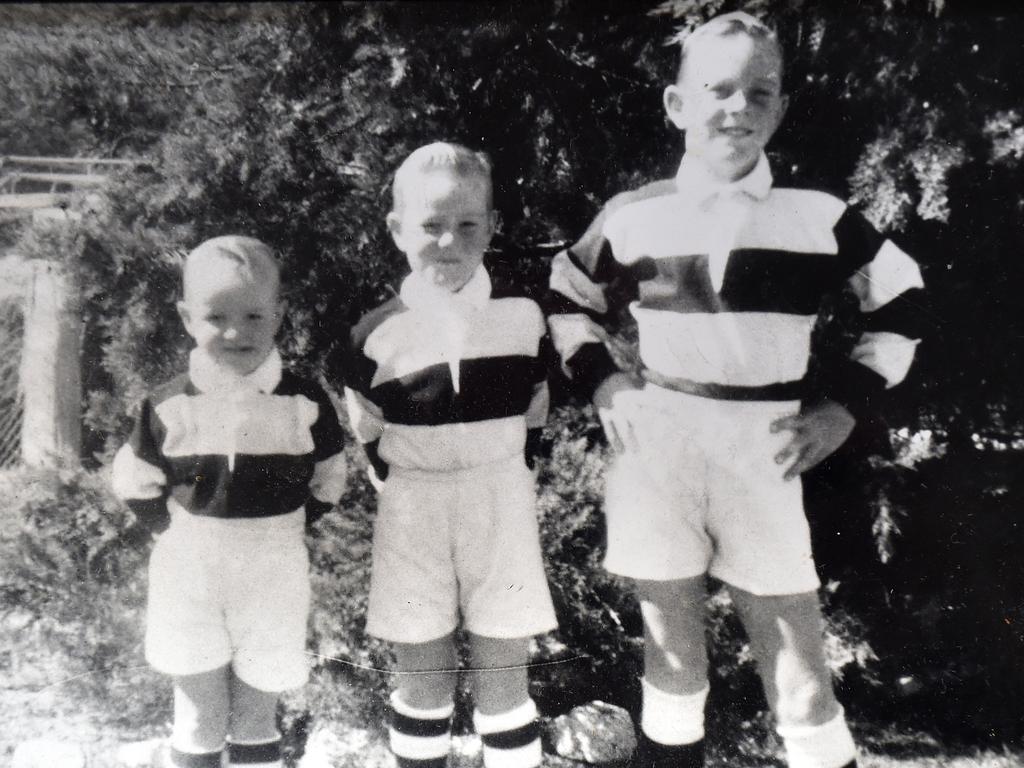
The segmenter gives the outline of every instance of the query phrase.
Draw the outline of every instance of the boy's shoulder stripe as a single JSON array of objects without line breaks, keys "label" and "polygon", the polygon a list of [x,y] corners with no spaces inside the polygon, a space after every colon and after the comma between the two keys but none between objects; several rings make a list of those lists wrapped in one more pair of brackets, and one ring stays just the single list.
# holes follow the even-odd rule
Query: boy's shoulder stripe
[{"label": "boy's shoulder stripe", "polygon": [[150,401],[154,406],[177,395],[188,394],[195,388],[191,385],[190,379],[187,373],[182,373],[165,382],[154,389],[150,397]]},{"label": "boy's shoulder stripe", "polygon": [[663,179],[650,182],[636,189],[625,191],[614,196],[606,203],[605,209],[608,214],[632,204],[676,194],[677,190],[675,179]]},{"label": "boy's shoulder stripe", "polygon": [[393,298],[364,314],[351,330],[351,342],[354,349],[361,349],[372,332],[392,316],[406,310],[406,306],[397,295]]},{"label": "boy's shoulder stripe", "polygon": [[301,395],[315,402],[326,396],[323,389],[317,382],[299,375],[285,368],[281,375],[281,379],[272,394],[284,396]]}]

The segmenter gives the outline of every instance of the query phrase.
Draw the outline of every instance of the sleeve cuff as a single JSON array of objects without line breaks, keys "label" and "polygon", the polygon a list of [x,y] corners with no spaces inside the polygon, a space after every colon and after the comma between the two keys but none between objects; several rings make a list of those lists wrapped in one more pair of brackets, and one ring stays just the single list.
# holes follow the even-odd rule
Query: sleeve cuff
[{"label": "sleeve cuff", "polygon": [[537,459],[540,455],[541,443],[543,428],[529,428],[526,433],[525,450],[524,460],[527,466],[531,470],[535,468]]},{"label": "sleeve cuff", "polygon": [[305,526],[307,530],[322,517],[332,510],[334,506],[331,503],[322,501],[315,498],[310,498],[306,504],[306,517]]},{"label": "sleeve cuff", "polygon": [[375,476],[378,481],[382,483],[387,477],[389,473],[389,465],[379,456],[379,447],[380,439],[364,444],[364,449]]},{"label": "sleeve cuff", "polygon": [[591,400],[596,390],[607,378],[613,374],[621,372],[605,345],[601,343],[593,342],[580,347],[575,354],[565,362],[572,375],[573,389],[582,397]]},{"label": "sleeve cuff", "polygon": [[170,523],[170,517],[165,498],[159,497],[154,499],[138,500],[129,500],[128,505],[135,515],[140,528],[155,534],[165,531]]}]

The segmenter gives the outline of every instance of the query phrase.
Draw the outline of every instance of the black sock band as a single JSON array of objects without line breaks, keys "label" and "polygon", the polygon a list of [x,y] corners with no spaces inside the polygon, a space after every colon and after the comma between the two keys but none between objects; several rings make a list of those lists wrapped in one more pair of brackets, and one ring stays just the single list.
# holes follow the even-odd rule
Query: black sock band
[{"label": "black sock band", "polygon": [[169,749],[169,755],[172,765],[178,768],[221,768],[222,749],[213,752],[199,753],[191,753],[183,752],[172,746]]},{"label": "black sock band", "polygon": [[278,738],[270,741],[250,744],[246,743],[229,743],[228,748],[229,762],[233,765],[262,764],[275,762],[281,760],[281,739]]}]

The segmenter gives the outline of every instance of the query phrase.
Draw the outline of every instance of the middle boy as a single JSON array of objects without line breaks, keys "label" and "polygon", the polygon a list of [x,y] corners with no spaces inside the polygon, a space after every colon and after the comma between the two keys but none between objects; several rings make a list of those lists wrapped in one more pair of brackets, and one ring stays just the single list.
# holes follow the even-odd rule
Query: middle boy
[{"label": "middle boy", "polygon": [[394,643],[399,675],[391,700],[390,743],[399,767],[440,768],[447,764],[457,663],[453,634],[460,625],[468,632],[475,708],[473,722],[483,741],[484,763],[488,768],[535,768],[542,761],[536,708],[528,693],[527,667],[530,637],[557,626],[541,559],[531,454],[547,415],[546,324],[539,307],[528,298],[495,295],[482,260],[495,229],[490,167],[486,156],[454,144],[434,143],[415,150],[396,171],[388,228],[412,268],[395,297],[363,317],[352,330],[345,367],[346,397],[352,425],[370,460],[372,480],[380,492],[373,542],[373,566],[366,632]]}]

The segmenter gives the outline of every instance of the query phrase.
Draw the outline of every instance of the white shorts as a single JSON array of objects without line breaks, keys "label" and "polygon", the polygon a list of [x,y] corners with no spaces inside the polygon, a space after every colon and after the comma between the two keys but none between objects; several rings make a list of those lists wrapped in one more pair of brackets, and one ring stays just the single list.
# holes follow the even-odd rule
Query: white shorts
[{"label": "white shorts", "polygon": [[174,676],[197,674],[231,664],[235,674],[246,683],[263,691],[278,692],[303,685],[307,678],[306,631],[310,597],[307,550],[304,541],[304,510],[270,518],[222,519],[193,515],[180,508],[172,510],[172,524],[155,544],[149,564],[149,587],[145,646],[147,659],[156,670]]},{"label": "white shorts", "polygon": [[782,480],[785,469],[773,459],[792,437],[790,432],[771,433],[769,426],[775,419],[796,413],[800,403],[724,401],[688,395],[647,384],[644,389],[627,396],[621,406],[629,411],[638,447],[615,458],[606,478],[606,512],[609,542],[604,566],[611,572],[637,579],[669,580],[693,577],[708,573],[740,589],[759,595],[797,594],[815,590],[819,585],[812,555],[809,528],[803,509],[801,480]]},{"label": "white shorts", "polygon": [[392,467],[380,494],[373,543],[373,563],[366,630],[370,634],[392,642],[419,643],[441,638],[461,626],[480,636],[509,639],[540,634],[557,626],[543,565],[535,507],[534,479],[520,457],[509,461],[448,473],[413,471]]}]

